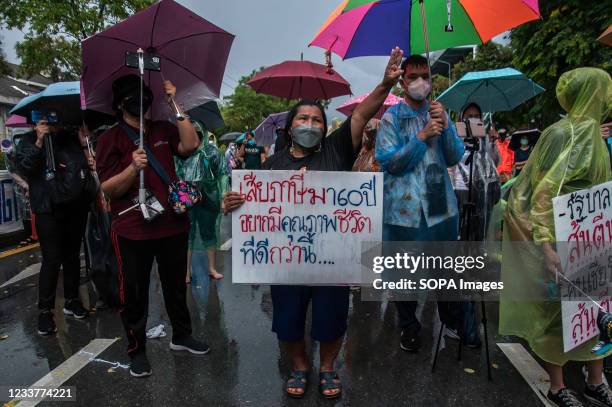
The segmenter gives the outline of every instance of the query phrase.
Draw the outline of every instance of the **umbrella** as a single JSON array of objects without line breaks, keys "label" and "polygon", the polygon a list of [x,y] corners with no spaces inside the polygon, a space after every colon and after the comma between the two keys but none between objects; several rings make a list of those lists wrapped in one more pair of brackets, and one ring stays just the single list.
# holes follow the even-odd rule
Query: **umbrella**
[{"label": "umbrella", "polygon": [[[355,108],[370,94],[366,93],[349,100],[341,105],[337,109],[335,109],[349,117]],[[384,113],[388,108],[401,102],[402,100],[401,98],[391,93],[389,93],[383,105],[374,117],[378,119],[381,119]]]},{"label": "umbrella", "polygon": [[287,99],[312,99],[327,100],[339,96],[351,94],[350,84],[340,75],[327,66],[307,61],[287,61],[267,68],[256,74],[247,84],[257,92]]},{"label": "umbrella", "polygon": [[522,130],[514,132],[511,137],[511,142],[510,140],[509,148],[513,150],[518,150],[520,147],[520,140],[523,136],[527,136],[529,139],[529,143],[531,147],[535,146],[542,132],[538,129],[525,129],[527,130]]},{"label": "umbrella", "polygon": [[59,82],[51,84],[41,92],[23,98],[9,113],[25,117],[28,123],[32,124],[31,113],[34,110],[52,110],[56,112],[60,123],[68,125],[80,125],[85,120],[88,126],[92,129],[96,128],[103,124],[112,124],[115,120],[113,116],[99,112],[87,111],[83,112],[81,109],[80,90],[80,84],[77,80],[70,82]]},{"label": "umbrella", "polygon": [[282,112],[280,113],[275,113],[268,116],[263,122],[259,124],[255,130],[255,137],[258,145],[268,146],[273,144],[275,142],[276,132],[277,129],[285,127],[288,112]]},{"label": "umbrella", "polygon": [[[485,2],[477,0],[454,0],[418,1],[420,7],[415,7],[417,0],[344,0],[332,13],[310,44],[320,47],[335,53],[344,59],[363,56],[388,55],[390,50],[399,45],[407,54],[416,54],[458,46],[484,43],[498,34],[539,17],[537,0],[490,0]],[[426,23],[433,31],[434,35],[427,37]]]},{"label": "umbrella", "polygon": [[220,137],[219,140],[221,142],[232,142],[234,141],[244,133],[238,132],[229,132],[231,133],[227,133]]},{"label": "umbrella", "polygon": [[17,115],[12,115],[10,116],[9,116],[5,123],[5,126],[11,128],[24,128],[31,127],[26,118],[26,117],[21,116]]},{"label": "umbrella", "polygon": [[162,87],[162,78],[171,80],[178,89],[177,101],[186,111],[218,97],[227,60],[234,36],[228,33],[172,0],[163,0],[100,33],[86,39],[82,42],[83,71],[82,78],[85,103],[88,109],[112,113],[112,83],[116,78],[129,74],[137,74],[138,70],[125,66],[126,52],[135,52],[140,48],[160,57],[161,72],[145,71],[145,81],[154,93],[154,102],[150,112],[153,119],[167,119],[171,114]]},{"label": "umbrella", "polygon": [[200,121],[206,128],[210,131],[225,127],[225,123],[221,115],[221,113],[217,104],[215,101],[210,101],[200,106],[196,107],[192,109],[187,112],[191,119]]},{"label": "umbrella", "polygon": [[609,46],[612,46],[612,25],[610,25],[607,29],[598,39],[598,41]]},{"label": "umbrella", "polygon": [[510,68],[504,68],[495,70],[472,72],[468,73],[439,96],[437,100],[450,109],[459,112],[467,105],[471,103],[477,103],[484,112],[497,112],[510,111],[524,102],[543,92],[545,89],[517,70]]}]

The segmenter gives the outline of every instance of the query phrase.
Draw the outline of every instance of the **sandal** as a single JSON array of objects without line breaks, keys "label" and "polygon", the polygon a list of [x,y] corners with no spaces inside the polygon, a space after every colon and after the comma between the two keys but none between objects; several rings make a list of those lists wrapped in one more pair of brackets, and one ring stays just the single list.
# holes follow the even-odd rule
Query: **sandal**
[{"label": "sandal", "polygon": [[[308,383],[306,378],[307,372],[305,371],[291,370],[289,378],[286,383],[286,392],[290,397],[295,398],[302,398],[306,391]],[[289,389],[303,389],[303,393],[294,393],[289,391]]]},{"label": "sandal", "polygon": [[[320,371],[319,376],[320,381],[319,388],[320,394],[324,397],[328,399],[332,399],[340,397],[342,392],[342,387],[341,383],[337,383],[334,381],[341,381],[336,371]],[[330,390],[338,390],[338,393],[329,394],[324,393]]]}]

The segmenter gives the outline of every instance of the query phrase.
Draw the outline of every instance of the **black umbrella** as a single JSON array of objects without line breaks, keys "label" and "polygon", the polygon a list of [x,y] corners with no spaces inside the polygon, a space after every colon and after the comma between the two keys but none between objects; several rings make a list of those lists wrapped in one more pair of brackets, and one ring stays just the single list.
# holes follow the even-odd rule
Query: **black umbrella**
[{"label": "black umbrella", "polygon": [[521,147],[520,143],[520,139],[524,136],[529,137],[529,144],[532,148],[535,146],[542,132],[538,129],[527,129],[525,130],[521,130],[517,131],[512,134],[511,139],[509,146],[510,150],[517,150]]},{"label": "black umbrella", "polygon": [[187,112],[191,119],[199,121],[204,124],[207,130],[212,131],[221,128],[225,127],[225,124],[218,106],[215,101],[210,101],[192,109]]},{"label": "black umbrella", "polygon": [[219,141],[222,142],[232,142],[234,141],[244,133],[238,132],[231,132],[226,134],[225,134],[219,138]]}]

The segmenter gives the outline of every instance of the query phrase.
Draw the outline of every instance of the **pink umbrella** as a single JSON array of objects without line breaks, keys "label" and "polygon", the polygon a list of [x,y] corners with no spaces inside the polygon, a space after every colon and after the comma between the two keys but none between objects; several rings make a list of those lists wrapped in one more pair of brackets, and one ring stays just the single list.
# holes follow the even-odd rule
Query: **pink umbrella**
[{"label": "pink umbrella", "polygon": [[127,74],[138,74],[138,70],[125,66],[126,52],[136,52],[139,48],[157,55],[161,60],[161,72],[145,71],[145,82],[154,93],[154,103],[150,110],[153,119],[166,119],[171,115],[162,87],[162,78],[170,80],[176,85],[178,92],[176,99],[186,111],[219,96],[224,71],[234,36],[221,29],[172,0],[162,0],[144,10],[96,35],[84,40],[82,44],[83,69],[81,90],[84,97],[82,107],[112,114],[112,84],[115,79]]},{"label": "pink umbrella", "polygon": [[307,61],[285,61],[285,62],[266,68],[254,76],[247,84],[257,92],[287,99],[320,99],[327,100],[338,96],[351,94],[350,84],[340,75],[327,66]]},{"label": "pink umbrella", "polygon": [[[351,99],[339,106],[337,109],[339,111],[347,116],[350,116],[355,108],[370,94],[367,93]],[[402,100],[401,98],[391,93],[387,97],[383,105],[379,110],[375,116],[376,119],[381,119],[383,115],[388,108],[401,102]]]},{"label": "pink umbrella", "polygon": [[25,117],[12,114],[14,115],[9,116],[5,123],[5,127],[14,128],[24,128],[31,127],[31,125],[27,123],[27,119]]}]

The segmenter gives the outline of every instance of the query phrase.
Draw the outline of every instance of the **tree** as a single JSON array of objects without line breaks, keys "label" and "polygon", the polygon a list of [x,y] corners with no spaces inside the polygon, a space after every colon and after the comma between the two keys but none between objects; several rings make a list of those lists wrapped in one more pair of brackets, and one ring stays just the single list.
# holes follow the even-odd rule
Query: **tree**
[{"label": "tree", "polygon": [[3,49],[2,43],[2,39],[0,37],[0,76],[4,75],[8,75],[10,73],[10,69],[6,60],[6,58]]},{"label": "tree", "polygon": [[295,101],[287,100],[272,96],[257,93],[246,84],[258,71],[253,71],[250,75],[242,77],[239,82],[232,95],[225,97],[221,109],[222,115],[227,127],[226,131],[238,131],[242,132],[248,129],[253,129],[272,113],[282,112],[290,109],[295,103]]},{"label": "tree", "polygon": [[475,57],[470,53],[460,62],[455,65],[452,70],[452,75],[455,82],[468,72],[489,70],[503,68],[512,66],[512,50],[508,47],[490,41],[478,46]]},{"label": "tree", "polygon": [[581,66],[594,66],[609,71],[612,67],[612,48],[596,41],[597,37],[607,28],[610,22],[609,2],[598,2],[578,0],[540,0],[539,3],[542,19],[520,26],[511,32],[511,46],[514,52],[513,61],[515,66],[546,89],[531,110],[531,115],[542,115],[542,125],[547,125],[558,120],[559,114],[563,112],[557,101],[555,91],[558,78],[562,73]]},{"label": "tree", "polygon": [[22,74],[26,77],[39,73],[44,73],[56,81],[78,78],[81,72],[81,53],[80,42],[144,8],[152,4],[155,0],[64,0],[60,1],[38,0],[21,0],[17,3],[12,0],[0,0],[0,25],[10,29],[18,29],[25,32],[24,40],[17,43],[16,52],[21,61]]}]

